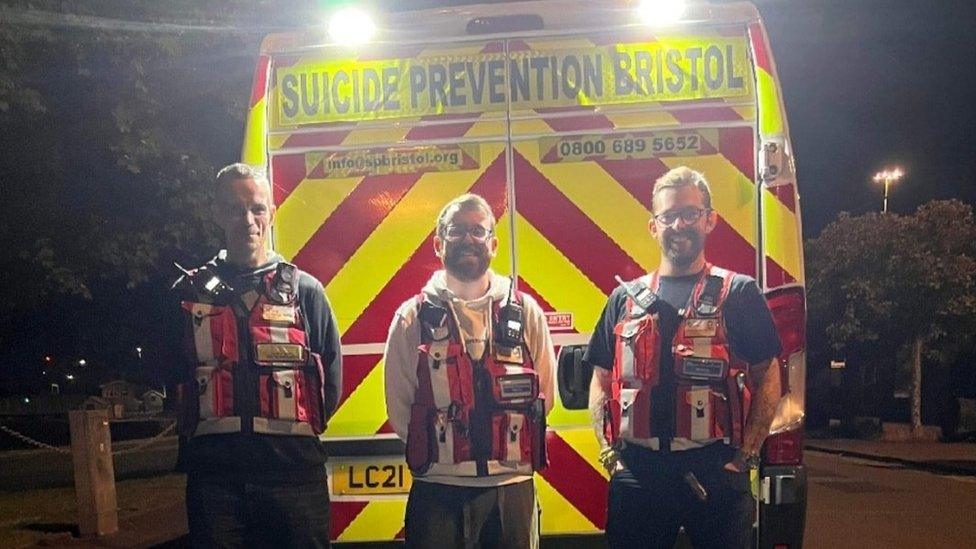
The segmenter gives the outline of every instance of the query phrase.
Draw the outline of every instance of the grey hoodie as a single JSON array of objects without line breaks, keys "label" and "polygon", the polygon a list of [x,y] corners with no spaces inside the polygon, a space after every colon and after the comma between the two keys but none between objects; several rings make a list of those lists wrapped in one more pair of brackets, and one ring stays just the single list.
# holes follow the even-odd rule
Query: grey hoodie
[{"label": "grey hoodie", "polygon": [[[421,338],[416,298],[411,298],[400,306],[392,321],[386,346],[384,362],[386,401],[390,424],[401,439],[406,440],[411,409],[418,386],[417,376],[418,348]],[[435,272],[421,291],[434,302],[445,306],[451,313],[460,330],[465,351],[474,359],[480,359],[491,336],[491,311],[493,302],[505,302],[510,284],[509,280],[490,271],[491,282],[487,293],[478,299],[467,301],[460,300],[447,287],[446,273],[442,270]],[[541,390],[546,399],[546,412],[551,409],[554,398],[554,378],[555,356],[544,313],[536,301],[527,295],[523,295],[525,340],[539,378]],[[499,465],[490,468],[488,477],[472,476],[462,469],[443,464],[434,464],[426,475],[416,480],[463,486],[497,486],[531,479],[531,471]]]}]

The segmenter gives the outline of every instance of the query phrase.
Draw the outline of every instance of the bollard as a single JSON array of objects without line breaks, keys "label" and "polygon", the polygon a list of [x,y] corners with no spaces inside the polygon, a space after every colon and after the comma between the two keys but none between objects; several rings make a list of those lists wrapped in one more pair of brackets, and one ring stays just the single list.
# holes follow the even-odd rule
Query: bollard
[{"label": "bollard", "polygon": [[78,517],[79,532],[81,536],[101,536],[118,532],[117,501],[108,417],[107,410],[78,410],[69,412],[69,421]]}]

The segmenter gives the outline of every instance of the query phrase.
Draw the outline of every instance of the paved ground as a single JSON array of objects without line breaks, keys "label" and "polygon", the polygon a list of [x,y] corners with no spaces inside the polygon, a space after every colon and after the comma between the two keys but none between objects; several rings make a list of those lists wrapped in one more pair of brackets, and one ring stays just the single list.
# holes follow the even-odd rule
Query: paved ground
[{"label": "paved ground", "polygon": [[[976,444],[891,443],[850,440],[817,440],[809,442],[806,460],[810,476],[806,547],[840,549],[847,547],[976,547],[976,523],[970,516],[976,505]],[[120,533],[100,539],[82,541],[73,536],[76,509],[69,471],[64,473],[65,459],[51,452],[0,452],[0,547],[46,546],[93,547],[184,547],[186,529],[182,498],[184,479],[180,474],[158,475],[172,467],[173,445],[164,442],[158,449],[124,455],[115,460],[120,479],[117,486],[120,515]],[[958,476],[943,474],[946,467],[968,475]],[[49,487],[26,489],[32,484]]]},{"label": "paved ground", "polygon": [[947,475],[907,468],[902,464],[863,459],[813,451],[807,451],[805,461],[808,467],[808,502],[805,547],[838,549],[875,547],[892,548],[953,548],[976,547],[976,523],[971,516],[976,505],[976,477]]}]

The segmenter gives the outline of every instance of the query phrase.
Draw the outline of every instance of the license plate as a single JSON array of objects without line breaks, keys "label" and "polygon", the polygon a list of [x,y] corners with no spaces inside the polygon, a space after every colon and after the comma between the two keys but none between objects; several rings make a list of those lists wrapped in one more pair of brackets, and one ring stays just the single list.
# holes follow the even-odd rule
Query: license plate
[{"label": "license plate", "polygon": [[332,473],[332,494],[338,496],[361,495],[394,494],[408,494],[412,482],[412,478],[409,469],[403,460],[387,459],[336,462],[333,466]]}]

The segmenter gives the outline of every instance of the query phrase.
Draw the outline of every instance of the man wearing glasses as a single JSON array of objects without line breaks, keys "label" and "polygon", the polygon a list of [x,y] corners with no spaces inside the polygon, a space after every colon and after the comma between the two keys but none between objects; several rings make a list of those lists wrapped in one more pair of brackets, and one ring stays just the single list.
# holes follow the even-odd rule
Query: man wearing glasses
[{"label": "man wearing glasses", "polygon": [[554,353],[544,314],[538,304],[528,295],[512,290],[510,281],[488,269],[498,246],[492,209],[482,197],[467,193],[446,204],[438,217],[433,244],[445,269],[436,271],[418,296],[407,300],[397,311],[391,324],[385,354],[386,402],[390,424],[406,444],[406,458],[415,478],[407,502],[405,540],[408,547],[462,547],[472,544],[489,547],[534,547],[538,545],[538,512],[532,480],[534,471],[545,466],[545,416],[552,406]]},{"label": "man wearing glasses", "polygon": [[592,336],[585,358],[594,368],[590,391],[590,411],[601,448],[601,460],[612,476],[609,491],[607,536],[611,547],[672,547],[682,525],[696,547],[748,547],[755,503],[750,494],[749,468],[755,467],[782,392],[777,358],[782,347],[769,310],[753,278],[710,265],[704,255],[705,240],[718,223],[704,175],[682,166],[665,173],[654,185],[649,230],[662,249],[660,269],[636,280],[622,283],[611,295]]}]

